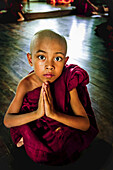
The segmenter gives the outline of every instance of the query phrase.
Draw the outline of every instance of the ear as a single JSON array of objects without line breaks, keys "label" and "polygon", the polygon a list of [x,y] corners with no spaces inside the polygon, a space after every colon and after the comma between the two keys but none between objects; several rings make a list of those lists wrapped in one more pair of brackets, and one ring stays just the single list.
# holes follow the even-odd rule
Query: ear
[{"label": "ear", "polygon": [[30,65],[31,66],[33,66],[32,61],[32,55],[29,53],[27,53],[27,58]]},{"label": "ear", "polygon": [[68,55],[65,59],[65,61],[64,66],[66,64],[69,58],[69,57]]}]

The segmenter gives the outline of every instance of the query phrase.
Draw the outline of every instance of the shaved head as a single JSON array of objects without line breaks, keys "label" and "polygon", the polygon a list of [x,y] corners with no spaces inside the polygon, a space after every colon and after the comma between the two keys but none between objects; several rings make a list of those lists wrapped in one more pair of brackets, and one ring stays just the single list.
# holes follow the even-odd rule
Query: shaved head
[{"label": "shaved head", "polygon": [[62,44],[63,48],[65,48],[65,54],[67,51],[67,44],[66,39],[62,36],[53,31],[46,29],[47,30],[42,30],[34,34],[34,35],[31,41],[30,48],[30,53],[32,54],[33,49],[36,41],[39,41],[45,38],[49,38],[49,39],[53,40],[53,39],[57,41],[61,44]]}]

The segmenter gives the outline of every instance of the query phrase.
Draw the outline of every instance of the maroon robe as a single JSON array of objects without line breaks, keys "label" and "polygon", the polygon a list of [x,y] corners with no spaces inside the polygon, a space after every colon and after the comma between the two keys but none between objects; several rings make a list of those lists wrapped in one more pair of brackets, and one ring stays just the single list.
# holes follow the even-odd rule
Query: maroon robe
[{"label": "maroon robe", "polygon": [[[24,146],[26,151],[29,156],[34,162],[47,164],[50,165],[59,165],[67,163],[65,162],[70,162],[77,157],[79,153],[89,146],[89,145],[96,136],[98,132],[98,130],[95,119],[94,113],[92,109],[90,100],[86,85],[88,84],[89,78],[87,72],[78,66],[76,65],[66,65],[63,70],[62,74],[54,83],[50,84],[51,91],[53,99],[53,103],[56,110],[62,113],[75,116],[70,106],[70,98],[69,93],[73,88],[77,89],[80,100],[84,107],[88,115],[90,122],[90,128],[86,131],[84,131],[72,128],[50,118],[46,116],[41,117],[41,118],[31,122],[27,124],[16,127],[10,129],[12,140],[16,145],[22,136],[24,140]],[[25,95],[21,109],[19,114],[24,114],[36,110],[38,106],[38,102],[40,94],[41,86],[31,91],[30,91]]]}]

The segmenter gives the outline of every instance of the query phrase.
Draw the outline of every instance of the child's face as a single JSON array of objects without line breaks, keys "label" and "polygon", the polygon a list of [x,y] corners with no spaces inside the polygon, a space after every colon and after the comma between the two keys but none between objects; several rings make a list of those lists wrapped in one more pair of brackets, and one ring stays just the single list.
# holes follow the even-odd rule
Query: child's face
[{"label": "child's face", "polygon": [[66,49],[65,44],[60,42],[59,40],[55,39],[51,39],[46,37],[41,40],[35,40],[34,46],[32,51],[31,62],[33,64],[31,64],[34,68],[35,73],[38,79],[41,83],[48,81],[51,83],[55,81],[61,74],[64,66],[68,59],[68,57],[65,57]]}]

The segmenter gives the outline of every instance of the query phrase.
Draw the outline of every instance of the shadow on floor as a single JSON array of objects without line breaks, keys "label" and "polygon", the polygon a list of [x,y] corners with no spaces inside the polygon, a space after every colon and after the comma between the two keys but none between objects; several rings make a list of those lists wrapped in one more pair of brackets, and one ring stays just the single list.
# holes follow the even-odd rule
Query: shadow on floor
[{"label": "shadow on floor", "polygon": [[43,169],[48,168],[51,170],[56,169],[62,169],[62,170],[67,168],[68,169],[72,169],[81,170],[85,169],[90,170],[100,170],[107,161],[111,155],[112,153],[112,146],[106,142],[102,140],[98,139],[95,139],[88,149],[84,151],[80,157],[76,162],[63,166],[57,166],[59,167],[53,166],[38,165],[33,162],[32,161],[26,154],[23,148],[15,148],[13,151],[13,155],[15,159],[14,160],[12,165],[14,170],[25,170],[23,169],[30,170],[34,170],[38,169],[39,170]]}]

